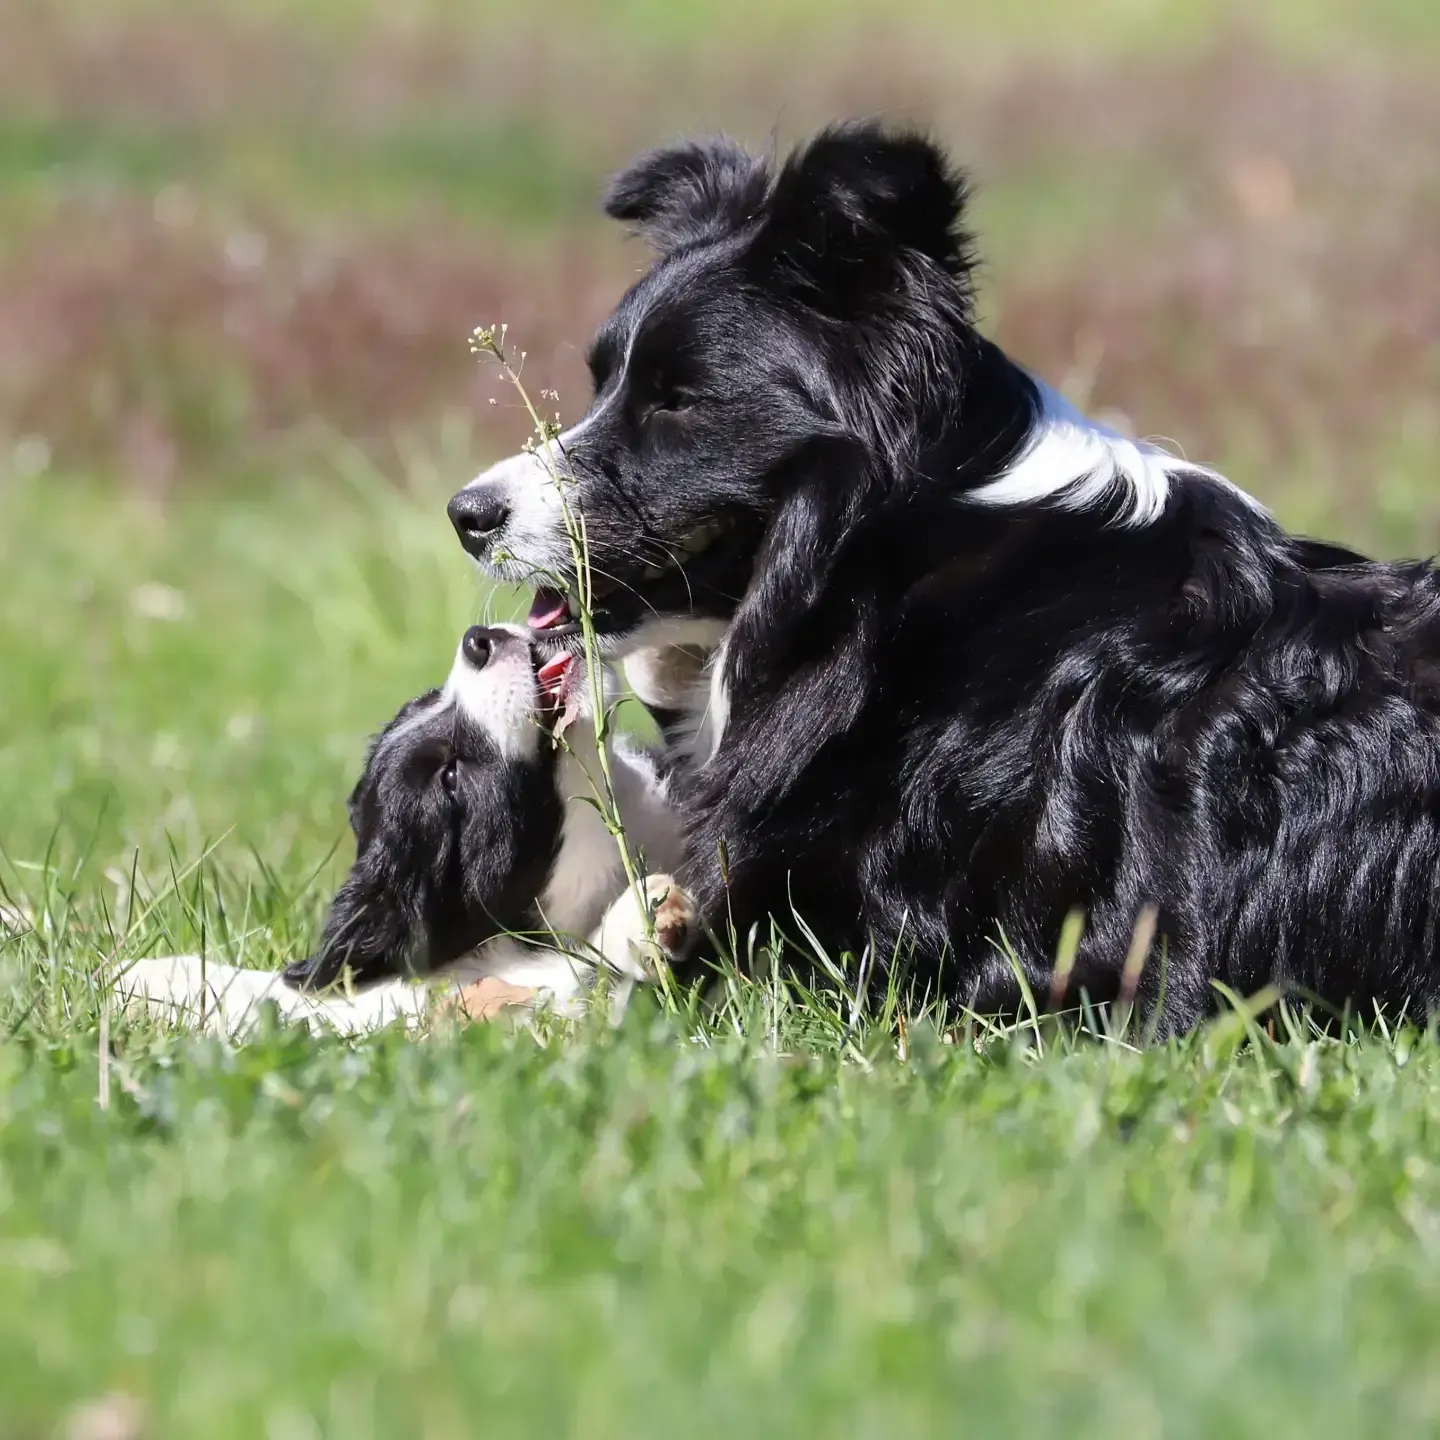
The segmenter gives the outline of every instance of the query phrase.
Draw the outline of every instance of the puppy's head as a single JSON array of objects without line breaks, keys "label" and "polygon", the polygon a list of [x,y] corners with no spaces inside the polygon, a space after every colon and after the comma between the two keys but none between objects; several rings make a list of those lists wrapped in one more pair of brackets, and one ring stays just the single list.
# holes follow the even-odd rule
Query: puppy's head
[{"label": "puppy's head", "polygon": [[529,621],[548,647],[576,647],[575,572],[563,513],[567,503],[584,519],[596,630],[612,656],[643,646],[717,643],[746,590],[778,515],[802,485],[814,491],[808,512],[787,523],[791,550],[826,549],[822,521],[848,512],[847,465],[855,451],[893,453],[911,441],[954,388],[955,348],[970,342],[970,260],[960,221],[965,189],[936,148],[917,136],[857,124],[828,130],[777,167],[722,140],[673,147],[642,157],[613,181],[604,203],[609,214],[634,226],[652,245],[656,262],[601,327],[589,353],[595,396],[586,416],[544,455],[527,453],[489,469],[452,499],[449,513],[464,548],[495,577],[540,585]]},{"label": "puppy's head", "polygon": [[558,850],[562,820],[552,728],[568,696],[569,656],[540,664],[524,629],[476,626],[465,632],[445,686],[408,703],[373,741],[361,778],[348,803],[356,844],[356,861],[330,908],[317,954],[286,971],[291,983],[318,989],[335,981],[346,968],[360,982],[384,975],[422,973],[447,963],[499,933],[537,928],[536,905]]}]

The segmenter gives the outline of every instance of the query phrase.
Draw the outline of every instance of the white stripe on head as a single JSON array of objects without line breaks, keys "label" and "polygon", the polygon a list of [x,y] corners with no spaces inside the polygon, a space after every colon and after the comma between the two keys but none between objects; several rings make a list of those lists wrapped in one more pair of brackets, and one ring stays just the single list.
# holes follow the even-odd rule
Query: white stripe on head
[{"label": "white stripe on head", "polygon": [[1022,451],[1000,476],[966,495],[966,500],[986,506],[1016,507],[1047,500],[1064,509],[1077,510],[1097,507],[1122,496],[1126,507],[1115,523],[1131,528],[1151,524],[1162,516],[1177,474],[1202,477],[1226,487],[1259,509],[1259,504],[1216,472],[1191,464],[1152,443],[1130,439],[1083,414],[1051,386],[1031,376],[1040,397],[1040,409]]},{"label": "white stripe on head", "polygon": [[431,719],[449,703],[443,692],[438,692],[428,700],[417,705],[415,709],[401,721],[384,732],[381,742],[387,747],[402,738],[410,731],[422,725]]},{"label": "white stripe on head", "polygon": [[568,572],[573,563],[564,518],[566,482],[563,458],[547,446],[547,453],[524,451],[490,466],[466,486],[465,490],[494,489],[506,505],[507,519],[491,553],[480,563],[487,574],[519,583]]},{"label": "white stripe on head", "polygon": [[457,649],[453,665],[442,692],[442,702],[452,705],[488,736],[505,759],[529,759],[537,753],[542,732],[536,718],[539,697],[527,630],[518,626],[490,626],[508,637],[493,646],[486,664],[478,669],[465,657],[463,640]]},{"label": "white stripe on head", "polygon": [[490,554],[483,563],[486,571],[512,581],[522,582],[566,574],[573,568],[573,557],[565,523],[565,504],[573,484],[566,456],[616,401],[623,387],[617,384],[600,404],[592,408],[577,424],[553,439],[494,464],[464,487],[465,491],[494,487],[505,502],[508,517],[494,547],[502,558]]}]

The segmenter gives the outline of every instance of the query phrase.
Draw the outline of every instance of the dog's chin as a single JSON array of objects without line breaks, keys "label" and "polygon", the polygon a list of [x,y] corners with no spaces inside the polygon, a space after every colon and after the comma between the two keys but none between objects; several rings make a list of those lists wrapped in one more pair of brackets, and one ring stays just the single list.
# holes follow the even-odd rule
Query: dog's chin
[{"label": "dog's chin", "polygon": [[[701,615],[684,611],[669,613],[648,609],[642,612],[602,609],[597,605],[592,612],[593,631],[597,655],[604,663],[619,661],[639,651],[684,646],[712,649],[722,641],[729,624],[728,617]],[[547,657],[567,656],[578,657],[584,655],[584,634],[579,622],[560,625],[535,635],[533,642],[538,652]]]}]

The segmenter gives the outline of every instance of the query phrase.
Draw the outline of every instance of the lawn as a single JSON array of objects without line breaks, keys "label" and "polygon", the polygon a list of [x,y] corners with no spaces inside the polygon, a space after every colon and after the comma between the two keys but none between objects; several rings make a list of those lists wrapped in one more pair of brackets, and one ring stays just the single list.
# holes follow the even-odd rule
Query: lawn
[{"label": "lawn", "polygon": [[446,495],[527,428],[464,350],[471,325],[507,319],[570,414],[583,404],[579,347],[640,258],[590,214],[603,170],[675,127],[726,121],[750,137],[852,107],[928,117],[980,173],[986,324],[1078,399],[1218,462],[1291,521],[1398,555],[1440,550],[1440,304],[1422,237],[1440,221],[1435,11],[1421,4],[1213,7],[1106,0],[1077,35],[1067,8],[917,6],[902,27],[879,4],[657,5],[469,11],[433,0],[398,5],[62,0],[18,5],[0,62],[0,1435],[208,1436],[710,1435],[1336,1435],[1440,1432],[1440,1048],[1412,1032],[1316,1037],[1298,1020],[1259,1030],[1241,1010],[1160,1049],[1025,1028],[1006,1036],[800,994],[764,976],[706,1015],[642,1001],[619,1028],[487,1026],[342,1044],[277,1030],[237,1049],[103,1011],[95,976],[129,956],[191,950],[272,966],[305,954],[348,849],[343,800],[372,729],[444,671],[463,625],[519,604],[479,590],[442,518]]}]

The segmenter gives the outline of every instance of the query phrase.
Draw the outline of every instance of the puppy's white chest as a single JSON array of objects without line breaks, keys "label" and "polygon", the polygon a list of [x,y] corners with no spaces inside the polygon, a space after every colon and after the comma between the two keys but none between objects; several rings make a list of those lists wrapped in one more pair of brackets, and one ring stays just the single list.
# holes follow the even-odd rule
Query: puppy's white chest
[{"label": "puppy's white chest", "polygon": [[617,839],[612,835],[602,812],[605,792],[598,756],[593,747],[573,750],[561,757],[559,783],[564,815],[560,846],[551,875],[538,903],[546,926],[559,933],[584,936],[597,922],[607,902],[624,885],[624,871]]},{"label": "puppy's white chest", "polygon": [[[561,756],[558,786],[565,813],[559,853],[539,903],[547,927],[571,935],[587,935],[627,882],[618,839],[606,821],[605,784],[593,732],[588,726],[575,725],[570,732],[569,749]],[[607,751],[614,803],[632,857],[641,869],[670,870],[678,863],[681,847],[679,821],[650,759],[615,743]]]}]

